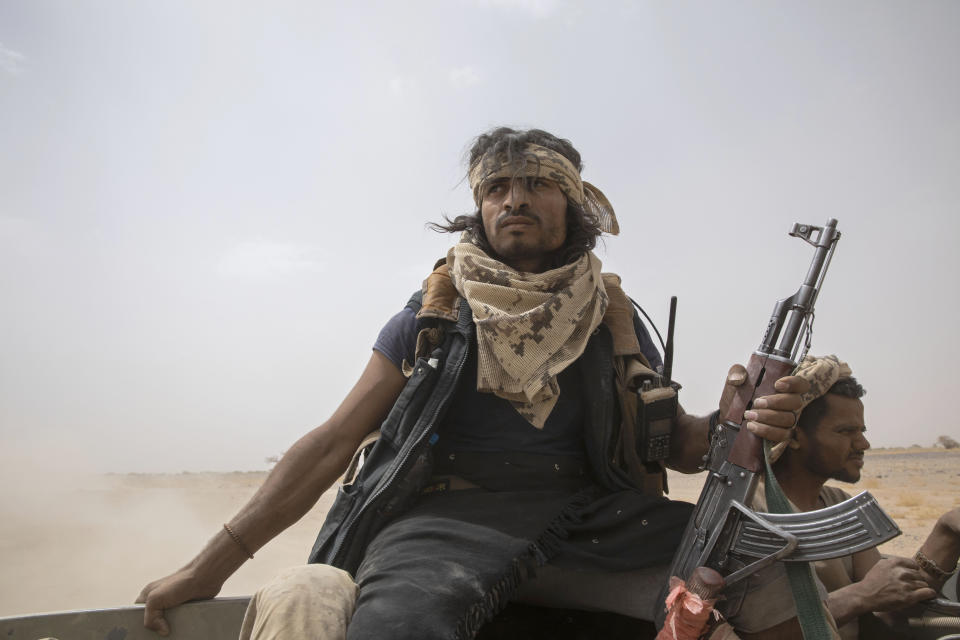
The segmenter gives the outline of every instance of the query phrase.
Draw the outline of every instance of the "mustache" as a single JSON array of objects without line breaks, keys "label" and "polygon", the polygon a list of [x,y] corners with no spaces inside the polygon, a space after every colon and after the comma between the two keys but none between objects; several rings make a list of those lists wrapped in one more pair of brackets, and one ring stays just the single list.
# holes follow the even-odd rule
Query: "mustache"
[{"label": "mustache", "polygon": [[534,211],[527,209],[516,211],[506,211],[498,216],[496,223],[498,229],[508,222],[520,218],[524,218],[537,223],[540,223],[540,216]]}]

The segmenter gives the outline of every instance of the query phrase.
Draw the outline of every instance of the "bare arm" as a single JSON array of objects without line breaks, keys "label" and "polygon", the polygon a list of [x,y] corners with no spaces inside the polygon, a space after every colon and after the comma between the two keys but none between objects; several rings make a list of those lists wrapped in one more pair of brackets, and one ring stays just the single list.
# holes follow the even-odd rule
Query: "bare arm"
[{"label": "bare arm", "polygon": [[[921,553],[941,570],[950,573],[957,567],[958,558],[960,558],[960,508],[955,508],[940,517],[926,540],[920,549]],[[922,573],[930,586],[938,591],[947,579],[940,575],[922,568]]]},{"label": "bare arm", "polygon": [[[360,378],[330,419],[301,438],[288,450],[253,497],[228,523],[231,528],[253,553],[304,515],[345,470],[353,454],[364,436],[378,428],[406,384],[405,376],[384,356],[375,350]],[[216,596],[224,582],[248,559],[243,551],[222,528],[188,564],[176,572],[145,586],[136,601],[146,603],[144,625],[166,636],[170,629],[163,615],[164,610],[190,600]]]},{"label": "bare arm", "polygon": [[698,473],[703,463],[703,457],[707,452],[709,441],[708,433],[710,416],[695,416],[683,413],[681,408],[680,413],[675,420],[671,440],[671,449],[667,464],[669,468],[684,473]]},{"label": "bare arm", "polygon": [[[828,605],[839,625],[868,612],[883,612],[896,611],[934,597],[945,581],[943,577],[920,567],[915,560],[901,557],[881,558],[877,550],[873,549],[854,556],[854,583],[830,593]],[[940,517],[920,550],[930,560],[943,570],[949,572],[955,567],[960,553],[960,507],[944,514]]]},{"label": "bare arm", "polygon": [[877,547],[874,547],[857,553],[853,554],[852,558],[853,582],[858,582],[864,579],[867,574],[882,557]]},{"label": "bare arm", "polygon": [[934,597],[937,593],[928,586],[915,562],[911,559],[899,557],[882,558],[867,572],[863,579],[830,593],[828,597],[828,608],[840,626],[861,615],[872,612],[894,611]]},{"label": "bare arm", "polygon": [[[876,548],[854,555],[854,575],[855,583],[831,593],[829,597],[829,607],[840,625],[864,613],[895,611],[934,597],[945,581],[944,576],[923,568],[913,559],[894,557],[882,559]],[[960,554],[960,507],[944,514],[940,517],[920,550],[924,556],[945,572],[950,572],[955,568]]]}]

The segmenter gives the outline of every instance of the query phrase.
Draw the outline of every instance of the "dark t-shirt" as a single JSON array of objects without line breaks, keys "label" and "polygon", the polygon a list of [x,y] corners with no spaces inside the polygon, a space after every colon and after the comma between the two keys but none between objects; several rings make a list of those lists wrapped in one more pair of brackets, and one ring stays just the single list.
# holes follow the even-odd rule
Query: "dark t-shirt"
[{"label": "dark t-shirt", "polygon": [[414,361],[417,334],[416,325],[416,314],[411,308],[405,306],[402,310],[393,316],[382,328],[372,348],[379,351],[400,369],[404,360],[413,365]]},{"label": "dark t-shirt", "polygon": [[[579,388],[579,372],[577,366],[570,366],[557,377],[561,391],[556,404],[542,429],[538,429],[521,417],[509,402],[491,393],[477,392],[477,358],[475,350],[471,350],[464,368],[461,381],[455,392],[449,409],[439,426],[435,454],[444,458],[452,452],[466,451],[483,453],[510,452],[581,458],[585,456],[582,432],[583,410],[581,394],[568,392]],[[381,331],[373,348],[379,351],[399,367],[404,359],[413,364],[416,339],[416,319],[413,310],[405,307],[388,322]]]},{"label": "dark t-shirt", "polygon": [[[584,414],[582,395],[574,391],[580,389],[580,370],[574,363],[558,375],[559,397],[543,428],[538,429],[521,417],[509,402],[491,393],[477,392],[477,362],[475,350],[471,350],[465,366],[462,379],[454,395],[451,405],[439,427],[436,454],[443,457],[452,452],[465,451],[486,453],[511,452],[579,458],[585,457],[582,429]],[[416,341],[416,316],[412,309],[405,307],[386,323],[373,346],[399,368],[404,360],[413,364]],[[650,347],[643,351],[650,361],[659,361],[659,357],[647,336],[643,336]],[[651,351],[653,358],[645,352]]]},{"label": "dark t-shirt", "polygon": [[[506,528],[528,516],[545,516],[563,531],[550,563],[567,570],[626,571],[670,562],[693,505],[642,494],[639,490],[607,492],[592,484],[583,430],[586,408],[582,392],[581,369],[575,362],[558,376],[560,396],[543,429],[537,429],[520,417],[507,400],[476,390],[476,354],[471,354],[446,415],[439,426],[434,451],[436,482],[446,475],[457,476],[484,488],[476,491],[432,491],[421,496],[418,510],[431,516],[444,515],[443,537],[427,536],[434,554],[445,545],[455,545],[457,559],[465,557],[459,532]],[[400,368],[403,360],[413,363],[416,338],[416,314],[407,307],[393,317],[382,330],[374,347]],[[394,556],[403,545],[419,539],[399,530],[399,540],[382,533],[377,539]],[[424,522],[409,514],[397,521],[421,531],[439,531],[434,521]],[[648,335],[639,335],[642,352],[655,366],[661,361]],[[542,495],[559,495],[568,505],[562,518],[556,519],[557,505],[542,499]],[[411,554],[419,560],[402,566],[425,566],[419,546]],[[448,500],[457,508],[453,516],[435,503]],[[490,508],[487,499],[504,501],[500,507]],[[502,576],[502,566],[498,564],[491,575]],[[479,553],[472,556],[474,564],[483,565]],[[455,523],[460,520],[471,524],[462,530]],[[443,575],[448,575],[449,565],[441,563]],[[576,500],[587,500],[585,505],[575,506]]]}]

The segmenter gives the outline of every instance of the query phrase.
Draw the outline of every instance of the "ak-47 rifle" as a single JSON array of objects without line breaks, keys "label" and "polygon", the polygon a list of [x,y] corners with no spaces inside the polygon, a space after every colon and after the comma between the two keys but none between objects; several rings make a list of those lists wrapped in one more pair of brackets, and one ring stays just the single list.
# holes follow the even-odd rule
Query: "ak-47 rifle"
[{"label": "ak-47 rifle", "polygon": [[775,393],[774,384],[777,379],[790,374],[809,346],[815,302],[840,235],[836,219],[829,219],[824,227],[795,224],[789,235],[801,238],[816,248],[814,257],[802,285],[793,295],[777,302],[760,345],[750,358],[747,368],[747,379],[739,389],[726,415],[721,416],[711,435],[710,450],[703,460],[708,476],[671,566],[671,574],[688,582],[696,567],[706,567],[722,574],[726,588],[776,561],[807,562],[847,555],[881,544],[901,532],[867,491],[836,505],[816,511],[787,514],[756,513],[747,506],[764,468],[763,440],[742,426],[744,412],[750,409],[754,398]]}]

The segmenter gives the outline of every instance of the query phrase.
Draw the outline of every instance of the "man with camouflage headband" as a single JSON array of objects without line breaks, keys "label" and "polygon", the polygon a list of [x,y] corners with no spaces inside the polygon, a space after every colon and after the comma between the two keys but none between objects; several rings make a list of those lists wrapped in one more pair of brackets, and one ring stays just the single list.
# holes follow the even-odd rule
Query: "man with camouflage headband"
[{"label": "man with camouflage headband", "polygon": [[[569,142],[539,130],[522,131],[500,128],[478,137],[470,153],[469,178],[477,210],[436,227],[463,234],[405,307],[383,327],[361,379],[330,419],[292,446],[255,496],[185,569],[147,586],[141,595],[149,628],[166,629],[162,610],[192,598],[211,597],[248,556],[308,510],[327,488],[349,470],[310,556],[311,567],[294,570],[253,598],[243,629],[254,637],[471,638],[512,599],[550,606],[606,610],[648,620],[691,506],[662,498],[664,465],[641,462],[635,447],[636,389],[660,364],[660,358],[614,275],[604,274],[592,250],[600,234],[620,231],[613,208],[599,190],[580,179],[581,156]],[[775,442],[784,439],[807,382],[788,376],[761,408],[747,413],[748,429]],[[685,472],[695,472],[706,449],[710,418],[680,413],[674,420],[668,465]],[[358,472],[350,459],[372,431],[379,431]],[[742,367],[731,372],[729,386],[744,379]]]},{"label": "man with camouflage headband", "polygon": [[[871,446],[865,436],[864,408],[861,399],[865,393],[846,363],[832,355],[819,358],[808,356],[793,373],[810,382],[810,389],[801,395],[802,409],[791,437],[772,448],[770,458],[776,481],[797,511],[810,511],[828,507],[848,499],[850,495],[841,489],[824,484],[831,479],[855,484],[860,478],[865,452]],[[960,508],[942,516],[930,536],[913,559],[894,557],[882,559],[876,547],[846,557],[814,562],[814,570],[823,587],[827,605],[839,627],[839,635],[844,640],[884,638],[887,632],[872,614],[898,610],[934,596],[956,564],[960,548]],[[794,626],[792,596],[782,566],[775,566],[756,577],[748,589],[765,593],[765,608],[761,611],[744,609],[731,614],[731,621],[745,638],[753,637],[749,632],[765,629],[764,637],[787,637]],[[762,484],[756,491],[752,506],[759,511],[767,511]]]}]

